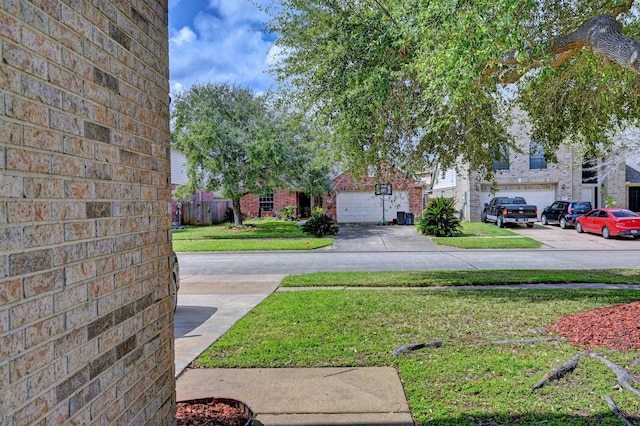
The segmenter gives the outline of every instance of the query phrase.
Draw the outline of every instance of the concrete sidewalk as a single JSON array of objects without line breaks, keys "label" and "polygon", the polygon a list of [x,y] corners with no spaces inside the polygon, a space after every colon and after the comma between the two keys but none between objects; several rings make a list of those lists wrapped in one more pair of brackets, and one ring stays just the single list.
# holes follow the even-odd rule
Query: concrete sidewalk
[{"label": "concrete sidewalk", "polygon": [[236,322],[274,291],[275,291],[284,275],[220,275],[212,276],[181,274],[181,282],[174,324],[176,376],[180,375],[202,352],[222,335]]},{"label": "concrete sidewalk", "polygon": [[175,316],[175,355],[178,401],[208,397],[232,398],[246,403],[255,413],[255,425],[380,425],[414,426],[401,382],[394,368],[386,368],[234,369],[188,369],[189,365],[212,343],[228,330],[232,325],[276,289],[284,275],[234,275],[226,274],[213,276],[191,275],[186,271],[182,275],[178,305]]},{"label": "concrete sidewalk", "polygon": [[254,425],[386,425],[409,426],[414,425],[399,377],[395,369],[388,367],[351,368],[323,368],[239,369],[188,369],[177,381],[177,401],[216,396],[230,398],[244,402],[252,408],[255,418]]}]

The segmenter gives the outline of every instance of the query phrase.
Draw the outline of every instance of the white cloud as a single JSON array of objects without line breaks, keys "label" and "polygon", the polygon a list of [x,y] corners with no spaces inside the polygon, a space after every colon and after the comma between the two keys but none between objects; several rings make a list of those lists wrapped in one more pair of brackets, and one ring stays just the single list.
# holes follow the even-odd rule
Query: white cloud
[{"label": "white cloud", "polygon": [[196,39],[196,35],[189,27],[184,27],[177,32],[174,36],[170,38],[170,42],[177,46],[181,46],[192,42]]},{"label": "white cloud", "polygon": [[[242,1],[234,0],[236,1],[222,0],[209,0],[210,7],[219,10],[222,17],[233,25],[239,22],[253,21],[254,22],[261,22],[265,20],[265,14],[248,1]],[[261,1],[260,4],[267,4],[269,1]]]},{"label": "white cloud", "polygon": [[247,1],[209,0],[214,9],[208,9],[198,12],[193,21],[191,27],[185,27],[179,30],[170,29],[170,81],[172,89],[187,88],[195,83],[214,82],[222,82],[249,87],[259,91],[267,91],[273,79],[267,72],[269,61],[269,53],[273,43],[262,33],[255,29],[257,22],[262,22],[264,15]]}]

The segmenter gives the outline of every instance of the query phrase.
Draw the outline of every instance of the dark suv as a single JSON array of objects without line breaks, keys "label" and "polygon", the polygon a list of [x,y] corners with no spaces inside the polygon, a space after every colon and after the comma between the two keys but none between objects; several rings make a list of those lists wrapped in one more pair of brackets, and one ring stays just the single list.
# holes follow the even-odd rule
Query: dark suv
[{"label": "dark suv", "polygon": [[576,201],[555,201],[552,205],[545,208],[541,215],[541,222],[543,225],[552,224],[559,224],[560,228],[564,229],[570,226],[575,226],[575,222],[578,217],[583,215],[592,210],[592,206],[590,202]]}]

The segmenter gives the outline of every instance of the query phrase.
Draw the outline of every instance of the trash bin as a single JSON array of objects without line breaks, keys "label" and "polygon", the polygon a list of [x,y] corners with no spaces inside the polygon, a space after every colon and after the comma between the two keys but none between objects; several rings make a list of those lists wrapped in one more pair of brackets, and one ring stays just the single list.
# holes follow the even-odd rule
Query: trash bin
[{"label": "trash bin", "polygon": [[405,224],[405,212],[401,211],[398,211],[397,214],[397,222],[400,226],[401,225]]},{"label": "trash bin", "polygon": [[414,225],[414,214],[412,213],[406,213],[405,216],[405,224],[408,225]]}]

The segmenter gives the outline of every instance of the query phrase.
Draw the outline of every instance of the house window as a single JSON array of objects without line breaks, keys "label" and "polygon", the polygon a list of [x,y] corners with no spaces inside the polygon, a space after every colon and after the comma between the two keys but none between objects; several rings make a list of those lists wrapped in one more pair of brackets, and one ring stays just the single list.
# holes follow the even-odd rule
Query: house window
[{"label": "house window", "polygon": [[582,183],[598,183],[598,165],[596,160],[590,159],[586,159],[582,166]]},{"label": "house window", "polygon": [[509,150],[507,146],[499,151],[494,153],[493,158],[494,158],[493,165],[493,170],[509,170],[510,166],[509,155]]},{"label": "house window", "polygon": [[530,146],[529,155],[530,165],[530,169],[546,169],[547,165],[544,153],[544,148],[541,144],[537,142],[531,141]]},{"label": "house window", "polygon": [[274,211],[274,202],[273,193],[270,193],[259,197],[259,205],[260,211]]}]

